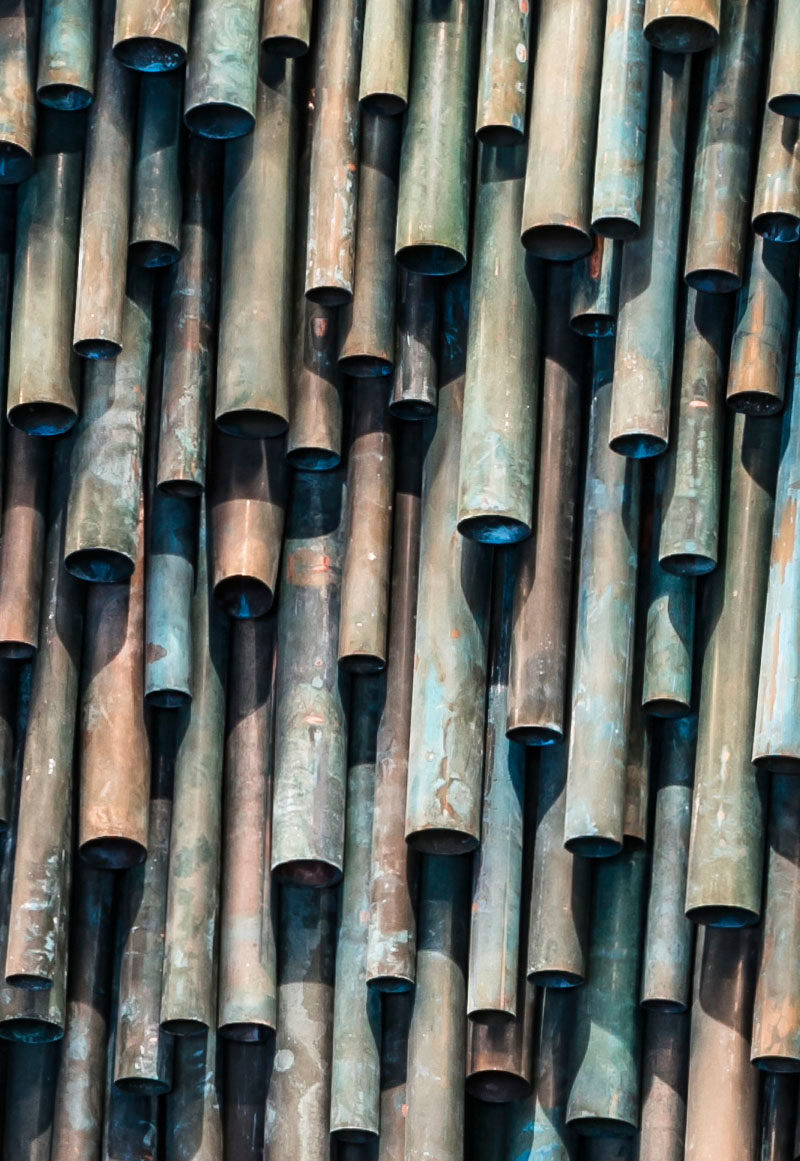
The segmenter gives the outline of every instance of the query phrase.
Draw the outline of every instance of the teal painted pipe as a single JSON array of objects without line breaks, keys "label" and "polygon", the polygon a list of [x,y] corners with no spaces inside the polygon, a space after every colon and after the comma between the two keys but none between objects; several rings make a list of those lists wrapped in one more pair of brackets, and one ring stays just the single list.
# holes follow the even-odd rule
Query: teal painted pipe
[{"label": "teal painted pipe", "polygon": [[17,184],[27,179],[33,169],[37,119],[37,113],[34,88],[36,79],[37,49],[40,21],[40,7],[37,0],[9,0],[3,13],[3,36],[0,51],[0,184]]},{"label": "teal painted pipe", "polygon": [[622,255],[622,244],[597,235],[590,254],[572,263],[570,325],[577,333],[593,339],[609,337],[615,333],[618,308],[619,289]]},{"label": "teal painted pipe", "polygon": [[408,101],[410,60],[413,20],[413,0],[366,0],[359,91],[359,100],[363,108],[388,116],[396,116],[406,111]]},{"label": "teal painted pipe", "polygon": [[767,106],[764,116],[757,172],[751,212],[753,229],[768,240],[778,243],[795,243],[800,237],[800,121],[793,117],[782,117]]},{"label": "teal painted pipe", "polygon": [[116,7],[114,35],[114,53],[122,63],[135,70],[150,73],[178,69],[186,59],[189,38],[190,0],[129,0],[120,0]]},{"label": "teal painted pipe", "polygon": [[525,131],[531,28],[529,3],[506,4],[501,0],[488,0],[484,7],[478,87],[475,132],[480,141],[490,146],[513,146],[522,143]]},{"label": "teal painted pipe", "polygon": [[94,100],[95,63],[97,32],[97,0],[43,0],[42,7],[36,92],[37,99],[43,105],[68,111],[86,108]]},{"label": "teal painted pipe", "polygon": [[191,132],[214,138],[230,139],[251,133],[255,122],[257,97],[260,3],[256,0],[195,0],[192,4],[189,48],[184,103],[184,121]]},{"label": "teal painted pipe", "polygon": [[194,562],[196,549],[197,507],[193,501],[156,490],[151,503],[149,541],[147,559],[146,588],[144,697],[149,705],[165,708],[176,708],[188,702],[192,695],[191,673],[192,665],[191,605],[194,586]]},{"label": "teal painted pipe", "polygon": [[435,280],[400,268],[398,272],[398,284],[396,306],[395,368],[389,410],[399,419],[422,419],[436,412],[438,397],[438,353],[436,347],[439,330],[439,298]]},{"label": "teal painted pipe", "polygon": [[800,117],[800,39],[792,5],[786,0],[777,0],[775,22],[774,38],[768,85],[768,104],[773,111],[787,117]]},{"label": "teal painted pipe", "polygon": [[687,1013],[676,1014],[662,1011],[651,1011],[647,1013],[643,1041],[642,1091],[637,1161],[684,1161],[687,1084],[688,1077],[690,1020]]},{"label": "teal painted pipe", "polygon": [[136,264],[151,268],[171,265],[178,260],[181,237],[181,185],[180,112],[184,78],[179,72],[172,71],[162,74],[143,75],[139,81],[137,128],[133,163],[131,217],[129,237],[129,259]]}]

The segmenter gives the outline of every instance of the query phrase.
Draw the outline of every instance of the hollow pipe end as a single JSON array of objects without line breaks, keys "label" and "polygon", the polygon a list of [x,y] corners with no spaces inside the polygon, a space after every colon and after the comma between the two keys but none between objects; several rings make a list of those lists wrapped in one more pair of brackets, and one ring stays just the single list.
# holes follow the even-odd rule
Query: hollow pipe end
[{"label": "hollow pipe end", "polygon": [[705,293],[720,294],[734,293],[742,287],[742,278],[741,273],[716,267],[696,267],[685,270],[684,279],[687,285],[694,289]]},{"label": "hollow pipe end", "polygon": [[261,1021],[243,1021],[241,1022],[233,1022],[220,1025],[218,1029],[219,1034],[226,1039],[240,1043],[263,1043],[269,1040],[275,1035],[276,1029],[274,1025]]},{"label": "hollow pipe end", "polygon": [[338,365],[341,371],[354,378],[374,378],[380,376],[384,377],[390,375],[393,370],[393,361],[383,356],[364,353],[344,355],[339,358]]},{"label": "hollow pipe end", "polygon": [[637,1132],[637,1126],[621,1119],[597,1116],[589,1113],[583,1113],[567,1119],[567,1125],[582,1136],[601,1137],[631,1137]]},{"label": "hollow pipe end", "polygon": [[765,212],[754,216],[752,220],[753,230],[767,240],[775,243],[790,244],[800,239],[800,217],[784,212]]},{"label": "hollow pipe end", "polygon": [[77,355],[84,358],[95,360],[116,358],[122,352],[122,344],[118,341],[100,337],[86,337],[88,338],[75,339],[73,343],[73,349]]},{"label": "hollow pipe end", "polygon": [[403,993],[411,991],[416,981],[411,976],[380,974],[382,975],[368,975],[366,981],[368,986],[380,992],[385,992],[395,994]]},{"label": "hollow pipe end", "polygon": [[48,83],[40,86],[37,90],[37,100],[44,106],[64,111],[76,111],[87,108],[93,103],[94,95],[92,91],[81,86],[62,83]]},{"label": "hollow pipe end", "polygon": [[588,231],[576,225],[549,223],[539,223],[523,229],[521,237],[523,245],[536,256],[547,260],[570,262],[588,255],[593,247],[593,239]]},{"label": "hollow pipe end", "polygon": [[563,741],[563,730],[558,724],[548,724],[537,722],[528,722],[523,721],[507,725],[506,735],[509,739],[527,746],[543,747],[558,744]]},{"label": "hollow pipe end", "polygon": [[333,886],[341,881],[343,872],[341,867],[329,862],[319,859],[295,859],[273,864],[273,873],[277,879],[286,883],[302,886],[323,887]]},{"label": "hollow pipe end", "polygon": [[493,147],[514,147],[520,145],[524,140],[524,129],[522,125],[517,126],[508,122],[485,122],[476,126],[475,135],[482,144]]},{"label": "hollow pipe end", "polygon": [[640,229],[640,220],[611,214],[599,216],[592,221],[592,228],[594,232],[604,238],[617,241],[627,241],[637,236]]},{"label": "hollow pipe end", "polygon": [[137,1076],[117,1076],[114,1080],[114,1087],[122,1092],[151,1096],[163,1095],[171,1090],[171,1084],[157,1077],[145,1077]]},{"label": "hollow pipe end", "polygon": [[337,468],[341,461],[341,454],[329,448],[310,446],[298,446],[286,451],[286,458],[288,463],[297,470],[314,471],[328,471]]},{"label": "hollow pipe end", "polygon": [[765,1055],[752,1054],[751,1062],[754,1066],[763,1071],[784,1074],[791,1074],[800,1072],[800,1058],[794,1058],[787,1056]]},{"label": "hollow pipe end", "polygon": [[187,55],[186,49],[178,43],[154,37],[136,36],[118,40],[113,47],[114,56],[125,66],[136,71],[155,73],[170,71],[180,67],[186,59]]},{"label": "hollow pipe end", "polygon": [[800,118],[800,92],[788,92],[784,93],[777,93],[770,96],[768,100],[768,105],[772,111],[782,116],[787,117]]},{"label": "hollow pipe end", "polygon": [[642,997],[640,1004],[643,1009],[650,1011],[661,1012],[667,1014],[675,1014],[687,1011],[687,1003],[674,997],[658,996],[652,996]]},{"label": "hollow pipe end", "polygon": [[644,35],[649,42],[662,51],[676,53],[691,53],[703,51],[716,45],[719,35],[718,28],[707,21],[688,16],[664,16],[654,18],[644,28]]},{"label": "hollow pipe end", "polygon": [[216,416],[216,425],[224,434],[244,438],[272,438],[283,434],[288,428],[288,415],[270,409],[248,408],[239,408],[219,412]]},{"label": "hollow pipe end", "polygon": [[121,835],[105,835],[83,842],[80,846],[80,855],[87,864],[98,869],[115,870],[124,870],[139,865],[145,861],[147,854],[147,848],[145,844]]},{"label": "hollow pipe end", "polygon": [[157,486],[160,491],[166,494],[188,499],[193,499],[201,495],[204,490],[204,486],[199,480],[173,477],[168,479],[159,479]]},{"label": "hollow pipe end", "polygon": [[409,847],[424,854],[459,855],[475,850],[479,845],[478,836],[454,829],[441,827],[425,827],[407,832],[406,841]]},{"label": "hollow pipe end", "polygon": [[361,93],[359,99],[361,106],[370,112],[384,116],[399,116],[406,112],[408,104],[406,97],[395,93],[377,92]]},{"label": "hollow pipe end", "polygon": [[349,305],[353,300],[353,293],[351,288],[337,284],[314,283],[306,286],[305,293],[306,298],[313,303],[324,306],[335,307]]},{"label": "hollow pipe end", "polygon": [[360,675],[376,674],[382,672],[386,667],[386,658],[382,655],[365,652],[351,652],[340,655],[338,659],[340,666],[348,672]]},{"label": "hollow pipe end", "polygon": [[34,657],[37,651],[37,642],[20,640],[0,640],[0,659],[6,660],[26,660]]},{"label": "hollow pipe end", "polygon": [[784,402],[783,397],[762,391],[756,390],[734,390],[728,392],[726,400],[728,406],[731,410],[754,416],[768,416],[777,414],[782,411]]},{"label": "hollow pipe end", "polygon": [[800,754],[784,752],[778,753],[773,751],[769,752],[754,753],[752,760],[757,767],[767,769],[772,772],[778,774],[795,775],[800,774]]},{"label": "hollow pipe end", "polygon": [[336,1127],[332,1125],[330,1131],[331,1138],[340,1142],[348,1144],[361,1145],[365,1145],[372,1141],[376,1140],[378,1136],[378,1131],[361,1126],[351,1125]]},{"label": "hollow pipe end", "polygon": [[269,611],[273,604],[274,592],[265,582],[254,576],[239,574],[225,577],[214,586],[214,596],[218,603],[230,616],[240,620],[247,620],[261,617]]},{"label": "hollow pipe end", "polygon": [[570,320],[570,326],[576,333],[591,339],[598,339],[612,336],[616,329],[616,318],[612,315],[600,313],[595,314],[581,313],[573,316]]},{"label": "hollow pipe end", "polygon": [[697,576],[706,575],[714,570],[717,566],[716,558],[699,553],[691,552],[671,551],[660,556],[659,563],[664,570],[675,575],[684,575]]},{"label": "hollow pipe end", "polygon": [[8,973],[5,978],[8,985],[26,991],[34,991],[41,992],[48,991],[52,988],[53,982],[53,978],[32,973],[19,972],[17,973]]},{"label": "hollow pipe end", "polygon": [[72,407],[48,401],[19,404],[9,408],[7,417],[10,424],[28,435],[44,437],[61,435],[72,428],[77,418],[76,410]]},{"label": "hollow pipe end", "polygon": [[624,847],[621,840],[615,837],[596,834],[565,837],[564,844],[565,848],[575,854],[588,858],[605,858],[612,857],[620,853]]},{"label": "hollow pipe end", "polygon": [[261,42],[261,49],[268,53],[293,59],[303,56],[308,52],[310,45],[308,40],[298,37],[285,35],[265,36]]},{"label": "hollow pipe end", "polygon": [[544,988],[567,989],[581,986],[585,981],[585,975],[565,968],[533,968],[533,970],[529,967],[527,977],[530,982]]},{"label": "hollow pipe end", "polygon": [[463,269],[466,264],[466,254],[454,247],[438,244],[417,244],[411,243],[398,248],[395,255],[397,262],[406,269],[414,273],[433,276],[446,276],[454,274]]},{"label": "hollow pipe end", "polygon": [[688,702],[666,696],[649,698],[642,702],[642,708],[651,716],[668,719],[675,719],[686,716],[691,712],[691,706]]},{"label": "hollow pipe end", "polygon": [[192,132],[202,136],[218,140],[229,140],[244,136],[252,132],[255,124],[255,117],[249,109],[227,102],[203,102],[186,109],[184,113],[184,121],[187,128]]},{"label": "hollow pipe end", "polygon": [[627,458],[638,459],[650,458],[662,454],[667,450],[668,442],[664,437],[651,432],[639,431],[628,431],[612,435],[609,439],[609,446],[612,451]]},{"label": "hollow pipe end", "polygon": [[687,918],[696,924],[706,926],[730,929],[736,929],[757,924],[760,918],[759,913],[738,905],[712,904],[687,907],[685,913]]},{"label": "hollow pipe end", "polygon": [[465,538],[482,543],[497,544],[506,544],[517,543],[525,539],[530,535],[531,529],[528,523],[509,514],[474,512],[461,515],[457,524],[458,530]]},{"label": "hollow pipe end", "polygon": [[135,561],[124,553],[114,550],[97,547],[76,550],[67,554],[64,563],[67,570],[78,579],[93,583],[121,583],[129,580],[134,571]]},{"label": "hollow pipe end", "polygon": [[524,1077],[510,1072],[486,1068],[472,1073],[466,1077],[466,1090],[472,1096],[491,1103],[505,1103],[524,1099],[531,1094],[532,1087],[531,1082]]},{"label": "hollow pipe end", "polygon": [[142,239],[129,243],[129,259],[136,265],[149,269],[159,269],[174,264],[179,258],[179,248],[165,241],[154,239]]},{"label": "hollow pipe end", "polygon": [[421,421],[437,413],[437,403],[428,399],[405,397],[398,397],[390,401],[388,407],[389,413],[396,418],[406,421]]},{"label": "hollow pipe end", "polygon": [[161,1024],[162,1029],[172,1035],[187,1038],[203,1036],[207,1035],[209,1029],[206,1022],[195,1018],[186,1017],[182,1018],[172,1018],[162,1019]]},{"label": "hollow pipe end", "polygon": [[11,141],[0,141],[0,184],[18,184],[27,179],[33,171],[34,161],[32,153],[23,146]]},{"label": "hollow pipe end", "polygon": [[145,694],[145,703],[151,706],[162,709],[179,709],[191,703],[191,691],[187,689],[169,688],[161,688],[148,689]]},{"label": "hollow pipe end", "polygon": [[28,1017],[16,1017],[0,1022],[0,1039],[19,1043],[32,1044],[52,1043],[62,1038],[64,1034],[64,1026],[53,1021]]}]

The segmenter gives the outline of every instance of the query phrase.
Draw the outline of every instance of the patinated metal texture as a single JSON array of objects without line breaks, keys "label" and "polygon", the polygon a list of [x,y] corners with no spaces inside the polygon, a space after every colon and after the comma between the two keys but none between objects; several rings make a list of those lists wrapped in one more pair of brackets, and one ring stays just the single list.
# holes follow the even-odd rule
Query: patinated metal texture
[{"label": "patinated metal texture", "polygon": [[644,34],[657,48],[674,53],[693,53],[713,47],[719,35],[722,0],[645,0],[644,25]]},{"label": "patinated metal texture", "polygon": [[569,1056],[569,1032],[574,1016],[574,999],[571,994],[546,988],[540,995],[534,1052],[535,1068],[534,1084],[531,1096],[512,1106],[509,1136],[509,1161],[575,1161],[578,1154],[578,1136],[566,1123],[565,1115],[571,1076]]},{"label": "patinated metal texture", "polygon": [[151,503],[147,533],[149,539],[147,555],[144,654],[144,695],[148,705],[174,709],[188,701],[192,694],[192,654],[191,609],[195,567],[197,507],[193,500],[155,490]]},{"label": "patinated metal texture", "polygon": [[268,52],[289,57],[303,56],[310,48],[313,7],[313,0],[264,0],[261,27],[261,45]]},{"label": "patinated metal texture", "polygon": [[413,0],[366,0],[359,89],[359,99],[363,107],[384,115],[393,116],[405,112],[408,103],[409,69],[413,21]]},{"label": "patinated metal texture", "polygon": [[97,32],[97,0],[42,0],[36,94],[38,101],[45,106],[71,111],[88,107],[94,98],[95,64]]},{"label": "patinated metal texture", "polygon": [[532,983],[524,981],[524,965],[520,981],[516,1015],[510,1018],[486,1011],[468,1021],[466,1091],[482,1101],[500,1104],[523,1099],[532,1092],[533,1078],[537,996],[543,995]]},{"label": "patinated metal texture", "polygon": [[274,1061],[274,1042],[253,1044],[227,1041],[224,1046],[222,1084],[223,1156],[231,1161],[264,1161],[264,1125],[265,1109],[264,1094],[269,1084]]},{"label": "patinated metal texture", "polygon": [[253,130],[256,115],[259,45],[260,0],[193,0],[191,7],[191,26],[184,103],[184,120],[191,132],[214,138],[229,139],[248,134]]},{"label": "patinated metal texture", "polygon": [[180,72],[170,71],[165,73],[143,76],[139,82],[137,130],[133,165],[129,257],[134,263],[152,268],[170,265],[178,260],[181,238],[181,183],[180,116],[183,79]]},{"label": "patinated metal texture", "polygon": [[21,659],[33,656],[38,648],[40,609],[46,528],[47,503],[51,456],[48,442],[12,429],[8,434],[8,478],[5,490],[0,555],[0,658]]},{"label": "patinated metal texture", "polygon": [[596,235],[591,253],[572,264],[571,289],[570,324],[577,333],[593,339],[609,337],[615,333],[618,307],[619,285],[623,247],[621,243]]},{"label": "patinated metal texture", "polygon": [[689,1047],[690,1019],[687,1013],[678,1014],[652,1011],[647,1014],[643,1035],[640,1129],[638,1141],[637,1161],[685,1161],[685,1134]]},{"label": "patinated metal texture", "polygon": [[37,123],[35,88],[40,12],[38,0],[8,0],[2,15],[3,25],[2,47],[0,51],[0,184],[17,184],[27,179],[32,171]]},{"label": "patinated metal texture", "polygon": [[191,0],[119,0],[116,6],[114,32],[114,53],[122,63],[134,69],[148,73],[167,71],[179,68],[185,61],[188,47]]},{"label": "patinated metal texture", "polygon": [[178,1039],[176,1043],[173,1087],[164,1101],[165,1123],[163,1161],[218,1161],[223,1155],[221,1104],[222,1056],[221,1043],[211,1030],[207,1035]]},{"label": "patinated metal texture", "polygon": [[767,108],[764,115],[757,173],[751,213],[753,229],[770,241],[781,243],[796,242],[800,236],[800,121],[795,117],[784,117]]},{"label": "patinated metal texture", "polygon": [[501,0],[488,0],[484,7],[475,131],[478,138],[488,146],[516,145],[521,142],[525,131],[531,27],[530,5],[526,2],[509,4]]},{"label": "patinated metal texture", "polygon": [[380,1130],[377,1161],[404,1161],[408,1035],[414,996],[409,992],[384,995],[382,1002],[380,1119]]},{"label": "patinated metal texture", "polygon": [[398,272],[396,311],[395,366],[389,407],[392,414],[401,419],[421,419],[436,412],[438,396],[438,357],[437,344],[439,320],[439,299],[435,280],[401,268]]},{"label": "patinated metal texture", "polygon": [[777,0],[774,31],[774,37],[768,84],[768,103],[771,109],[785,116],[800,117],[800,35],[793,7],[789,0]]}]

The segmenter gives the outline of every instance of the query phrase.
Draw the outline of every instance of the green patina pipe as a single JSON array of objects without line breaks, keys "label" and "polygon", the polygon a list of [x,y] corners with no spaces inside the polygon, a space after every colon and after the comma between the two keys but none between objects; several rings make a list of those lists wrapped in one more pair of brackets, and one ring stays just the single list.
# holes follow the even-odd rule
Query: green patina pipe
[{"label": "green patina pipe", "polygon": [[398,272],[398,283],[396,307],[395,367],[389,409],[396,418],[410,420],[424,418],[436,412],[438,396],[438,353],[436,348],[439,324],[439,298],[435,280],[400,268]]},{"label": "green patina pipe", "polygon": [[257,100],[260,0],[193,0],[184,103],[184,121],[191,132],[214,138],[230,139],[251,133],[255,123]]},{"label": "green patina pipe", "polygon": [[97,0],[43,0],[41,18],[36,95],[40,104],[69,111],[88,107],[94,98],[95,64],[97,29]]},{"label": "green patina pipe", "polygon": [[620,274],[623,248],[621,243],[596,235],[591,253],[572,263],[570,319],[570,324],[573,330],[592,339],[609,337],[615,333],[618,307]]},{"label": "green patina pipe", "polygon": [[493,146],[519,145],[525,133],[531,29],[530,7],[528,3],[507,4],[500,0],[487,0],[484,9],[477,100],[475,133],[481,142]]},{"label": "green patina pipe", "polygon": [[183,80],[180,72],[172,71],[164,74],[144,75],[139,82],[137,125],[132,177],[131,218],[129,236],[129,258],[133,263],[151,268],[171,265],[178,260],[181,240],[181,179],[180,114]]},{"label": "green patina pipe", "polygon": [[177,69],[183,64],[187,56],[191,0],[119,0],[116,6],[113,47],[116,57],[130,68],[147,73],[161,72]]},{"label": "green patina pipe", "polygon": [[410,58],[414,7],[412,0],[366,0],[359,91],[359,99],[363,108],[393,117],[406,111],[408,102]]}]

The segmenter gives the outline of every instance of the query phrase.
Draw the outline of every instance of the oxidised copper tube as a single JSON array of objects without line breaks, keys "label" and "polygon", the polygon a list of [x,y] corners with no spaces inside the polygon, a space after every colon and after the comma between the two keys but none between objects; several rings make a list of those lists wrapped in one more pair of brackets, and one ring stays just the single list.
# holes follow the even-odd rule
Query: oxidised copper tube
[{"label": "oxidised copper tube", "polygon": [[33,656],[38,648],[39,620],[50,464],[49,442],[12,429],[9,433],[8,460],[0,550],[0,657],[18,659]]}]

